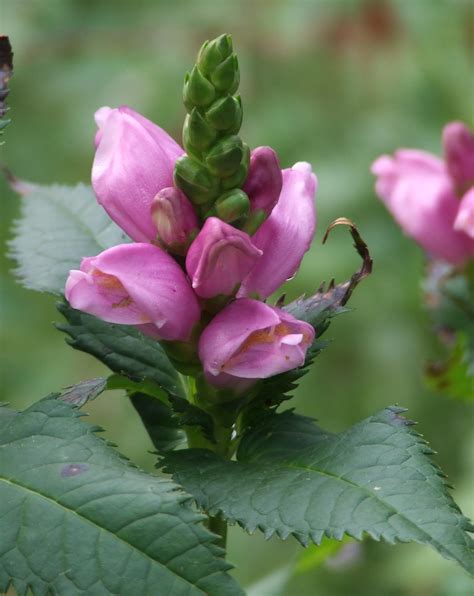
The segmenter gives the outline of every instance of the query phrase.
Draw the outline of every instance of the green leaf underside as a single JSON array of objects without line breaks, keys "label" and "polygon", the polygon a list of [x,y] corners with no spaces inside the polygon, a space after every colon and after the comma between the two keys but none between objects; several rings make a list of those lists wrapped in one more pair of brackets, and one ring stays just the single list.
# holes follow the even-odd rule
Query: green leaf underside
[{"label": "green leaf underside", "polygon": [[14,227],[15,237],[9,242],[10,254],[17,264],[16,273],[21,285],[34,290],[62,294],[70,269],[78,269],[82,258],[88,256],[95,256],[107,248],[129,241],[128,237],[117,226],[98,203],[91,188],[82,184],[72,187],[55,185],[49,186],[34,186],[32,191],[21,197],[21,214]]},{"label": "green leaf underside", "polygon": [[168,454],[164,460],[164,467],[194,497],[201,508],[211,515],[221,515],[230,522],[237,522],[250,533],[258,527],[268,538],[275,533],[284,539],[291,534],[305,544],[311,540],[319,544],[324,536],[340,540],[346,534],[360,540],[366,534],[377,540],[383,539],[391,543],[412,541],[430,545],[445,557],[457,561],[467,570],[474,574],[473,542],[468,533],[474,528],[461,513],[449,494],[442,474],[427,455],[432,453],[424,440],[409,427],[409,422],[400,415],[403,410],[392,406],[339,434],[331,434],[320,429],[311,420],[288,411],[270,417],[243,437],[237,456],[238,461],[225,461],[209,451],[195,449]]},{"label": "green leaf underside", "polygon": [[6,591],[11,583],[20,596],[31,590],[35,596],[53,593],[66,596],[73,594],[101,595],[108,594],[180,595],[209,594],[217,596],[243,594],[227,573],[229,566],[222,558],[222,550],[214,545],[215,537],[201,525],[202,516],[189,506],[190,497],[180,492],[175,484],[166,479],[146,474],[135,468],[95,434],[98,429],[82,422],[77,412],[65,403],[49,398],[37,403],[16,416],[0,418],[0,590]]},{"label": "green leaf underside", "polygon": [[163,349],[157,341],[144,335],[133,326],[117,325],[105,322],[91,315],[72,309],[67,303],[58,303],[58,309],[67,320],[67,324],[57,324],[57,328],[69,335],[68,343],[74,348],[92,355],[109,367],[112,371],[136,381],[149,380],[154,382],[169,395],[184,398],[185,394],[178,374],[172,365]]}]

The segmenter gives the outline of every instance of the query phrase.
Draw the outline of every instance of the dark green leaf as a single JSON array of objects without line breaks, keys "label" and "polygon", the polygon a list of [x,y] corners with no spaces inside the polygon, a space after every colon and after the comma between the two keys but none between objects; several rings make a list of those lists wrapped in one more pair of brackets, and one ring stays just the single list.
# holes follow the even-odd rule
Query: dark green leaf
[{"label": "dark green leaf", "polygon": [[28,288],[62,295],[69,270],[78,268],[83,257],[96,255],[107,248],[129,241],[125,234],[121,231],[97,202],[91,188],[82,184],[72,187],[55,185],[49,186],[27,185],[13,178],[11,183],[14,189],[24,195],[21,199],[21,214],[14,227],[14,237],[10,244],[10,254],[17,264],[16,273],[20,282]]},{"label": "dark green leaf", "polygon": [[59,303],[58,308],[67,320],[67,324],[57,324],[57,328],[71,336],[68,341],[72,347],[90,354],[94,356],[115,372],[138,382],[145,380],[152,381],[167,394],[183,398],[185,394],[178,374],[170,362],[163,349],[157,341],[144,335],[133,326],[117,325],[105,322],[91,315],[72,309],[67,303]]},{"label": "dark green leaf", "polygon": [[60,596],[113,594],[154,596],[158,594],[189,595],[209,594],[217,596],[243,594],[227,573],[229,566],[221,557],[223,551],[214,545],[215,538],[199,523],[203,518],[189,506],[190,497],[177,490],[177,486],[168,480],[147,474],[135,468],[95,434],[98,429],[83,423],[71,406],[49,397],[16,416],[0,418],[0,590],[5,591],[11,583],[20,596],[24,596],[30,588],[34,595],[56,594]]},{"label": "dark green leaf", "polygon": [[199,426],[201,429],[204,436],[211,442],[215,442],[214,431],[214,422],[212,416],[197,406],[189,402],[185,399],[173,396],[170,396],[170,402],[177,418],[180,426]]},{"label": "dark green leaf", "polygon": [[57,397],[62,401],[79,408],[89,401],[94,399],[106,389],[122,389],[126,390],[132,404],[139,415],[141,420],[147,431],[153,444],[160,453],[164,453],[175,448],[184,441],[185,435],[180,429],[180,421],[171,408],[161,400],[166,397],[166,393],[156,385],[146,380],[136,383],[127,378],[120,375],[114,374],[107,378],[100,378],[84,381],[67,388]]},{"label": "dark green leaf", "polygon": [[275,533],[285,539],[290,533],[304,543],[312,540],[319,545],[324,536],[341,540],[345,533],[359,540],[364,534],[393,543],[414,541],[430,545],[445,557],[458,561],[465,569],[474,572],[472,541],[467,532],[474,528],[461,513],[449,494],[442,474],[428,456],[432,451],[401,415],[402,409],[391,407],[339,434],[332,434],[320,429],[309,419],[287,412],[270,417],[253,429],[242,439],[235,462],[223,460],[208,450],[188,450],[169,454],[165,460],[165,467],[184,488],[194,496],[200,507],[211,515],[221,514],[228,520],[237,522],[250,532],[259,527],[268,537]]},{"label": "dark green leaf", "polygon": [[176,417],[168,406],[155,397],[142,393],[132,393],[130,397],[131,402],[138,413],[156,449],[161,453],[173,450],[183,442],[185,438],[184,433],[180,430],[180,426]]},{"label": "dark green leaf", "polygon": [[[157,341],[141,334],[135,327],[108,323],[80,311],[75,310],[65,303],[59,303],[58,308],[67,320],[68,324],[57,324],[58,328],[68,334],[71,338],[68,342],[75,348],[93,355],[118,374],[109,379],[108,388],[124,389],[131,394],[138,393],[160,397],[160,391],[164,392],[163,398],[173,411],[173,417],[177,426],[200,426],[209,440],[213,441],[213,421],[211,416],[203,410],[187,401],[186,394],[179,376],[162,347]],[[147,427],[155,426],[156,421],[152,419]],[[156,426],[152,441],[156,444]],[[143,421],[145,409],[139,413]],[[163,439],[167,445],[167,438]]]}]

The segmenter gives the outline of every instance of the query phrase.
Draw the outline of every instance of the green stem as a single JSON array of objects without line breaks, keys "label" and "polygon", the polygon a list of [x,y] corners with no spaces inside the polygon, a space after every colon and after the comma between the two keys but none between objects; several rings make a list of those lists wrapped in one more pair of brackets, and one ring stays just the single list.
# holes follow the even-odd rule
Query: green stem
[{"label": "green stem", "polygon": [[[217,454],[226,459],[231,459],[233,454],[231,448],[232,429],[231,429],[216,425],[215,432],[216,442],[213,446],[213,451]],[[216,534],[220,537],[216,544],[220,545],[225,551],[227,542],[227,522],[219,516],[209,516],[207,524],[210,531]]]},{"label": "green stem", "polygon": [[[204,448],[212,451],[221,457],[228,459],[232,458],[235,446],[232,440],[232,428],[222,425],[214,418],[215,425],[214,429],[215,443],[211,442],[204,437],[198,427],[193,427],[189,426],[185,428],[187,438],[188,448]],[[217,544],[225,550],[227,539],[227,522],[219,516],[209,516],[207,523],[208,529],[219,536]],[[194,380],[190,379],[188,387],[188,399],[194,404],[196,390]]]},{"label": "green stem", "polygon": [[227,537],[227,522],[220,517],[219,516],[213,517],[210,516],[207,524],[210,531],[216,534],[220,537],[216,543],[224,549],[226,549]]}]

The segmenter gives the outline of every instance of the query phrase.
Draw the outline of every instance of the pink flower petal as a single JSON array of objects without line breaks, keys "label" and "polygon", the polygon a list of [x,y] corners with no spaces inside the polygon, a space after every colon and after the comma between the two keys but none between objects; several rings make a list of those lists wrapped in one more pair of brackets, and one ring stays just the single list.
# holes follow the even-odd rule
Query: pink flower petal
[{"label": "pink flower petal", "polygon": [[252,151],[251,155],[248,175],[243,189],[249,197],[252,212],[262,210],[269,215],[278,201],[282,187],[282,174],[276,153],[269,147],[258,147]]},{"label": "pink flower petal", "polygon": [[66,286],[66,297],[73,307],[95,315],[106,321],[139,325],[153,323],[159,330],[160,337],[164,339],[186,341],[200,317],[200,307],[185,275],[176,262],[167,254],[159,248],[151,244],[137,243],[116,246],[106,250],[97,256],[84,259],[81,264],[81,271],[71,271]]},{"label": "pink flower petal", "polygon": [[240,283],[253,267],[262,254],[260,250],[256,248],[247,234],[214,217],[209,217],[200,232],[189,248],[186,259],[186,269],[192,281],[192,286],[197,294],[204,298],[209,298],[219,295],[232,295]]},{"label": "pink flower petal", "polygon": [[238,296],[251,296],[256,295],[262,298],[266,298],[281,286],[284,282],[295,274],[299,267],[305,253],[309,250],[314,235],[316,223],[316,215],[314,203],[314,198],[317,186],[317,180],[309,164],[297,163],[290,169],[283,170],[283,185],[279,199],[270,216],[262,225],[252,238],[252,242],[264,252],[262,256],[245,279],[239,292]]},{"label": "pink flower petal", "polygon": [[92,184],[98,200],[115,222],[135,241],[153,241],[156,236],[156,229],[151,217],[150,209],[153,198],[162,188],[173,186],[173,168],[177,155],[183,151],[164,131],[129,108],[123,107],[117,109],[101,108],[96,116],[101,126],[98,145],[92,170]]},{"label": "pink flower petal", "polygon": [[216,377],[216,385],[221,386],[225,385],[232,386],[237,380],[266,378],[302,365],[305,359],[306,350],[314,339],[314,329],[307,323],[299,321],[287,313],[256,300],[243,298],[235,301],[229,305],[215,317],[202,333],[199,344],[199,355],[208,378],[212,383],[212,377]]}]

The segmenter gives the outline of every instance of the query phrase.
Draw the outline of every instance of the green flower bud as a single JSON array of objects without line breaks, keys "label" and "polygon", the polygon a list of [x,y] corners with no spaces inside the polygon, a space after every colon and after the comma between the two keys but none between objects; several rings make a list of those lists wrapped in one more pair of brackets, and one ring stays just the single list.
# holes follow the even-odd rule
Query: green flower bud
[{"label": "green flower bud", "polygon": [[[186,152],[189,157],[202,164],[202,152],[198,149],[192,145],[189,136],[189,128],[185,126],[183,128],[183,145],[186,150]],[[186,120],[185,123],[186,125]]]},{"label": "green flower bud", "polygon": [[243,116],[242,102],[240,96],[236,96],[235,98],[237,101],[239,105],[239,109],[237,111],[237,116],[232,127],[229,128],[226,132],[231,135],[233,134],[237,134],[241,128]]},{"label": "green flower bud", "polygon": [[197,66],[194,66],[190,75],[186,74],[183,95],[185,104],[188,109],[192,106],[201,106],[205,107],[211,104],[215,96],[215,87],[202,75]]},{"label": "green flower bud", "polygon": [[[242,191],[229,195],[229,191],[238,190],[246,181],[249,165],[249,149],[237,135],[242,124],[242,106],[240,96],[234,96],[240,80],[238,60],[233,51],[231,36],[222,35],[211,41],[205,42],[199,53],[196,64],[185,78],[183,96],[188,113],[183,130],[183,141],[187,156],[177,161],[175,168],[175,183],[196,206],[200,217],[206,217],[211,211],[226,221],[237,220],[242,224],[245,220],[248,213],[248,199]],[[215,209],[213,203],[223,193],[218,202],[219,214]]]},{"label": "green flower bud", "polygon": [[225,131],[232,128],[234,134],[239,131],[242,120],[242,109],[240,99],[229,95],[227,95],[214,102],[208,110],[205,115],[207,121],[215,129]]},{"label": "green flower bud", "polygon": [[238,136],[231,136],[222,139],[210,150],[206,157],[206,163],[213,174],[222,177],[231,176],[236,172],[241,162],[244,155],[243,143]]},{"label": "green flower bud", "polygon": [[231,94],[233,94],[238,87],[240,80],[238,61],[236,55],[231,55],[211,73],[210,78],[211,81],[217,90]]},{"label": "green flower bud", "polygon": [[262,209],[253,212],[249,215],[243,227],[242,228],[245,232],[251,236],[255,233],[267,218],[267,213]]},{"label": "green flower bud", "polygon": [[234,189],[220,196],[214,205],[211,214],[228,223],[234,222],[248,215],[250,207],[250,202],[246,193],[239,189]]},{"label": "green flower bud", "polygon": [[240,188],[244,183],[247,177],[248,172],[248,168],[241,162],[236,172],[232,175],[221,179],[221,186],[223,190],[229,190],[235,188]]},{"label": "green flower bud", "polygon": [[204,74],[208,75],[213,71],[224,61],[231,55],[233,50],[231,36],[224,34],[211,41],[206,41],[203,45],[199,53],[197,63]]},{"label": "green flower bud", "polygon": [[228,190],[234,188],[238,188],[242,186],[247,178],[250,160],[250,150],[247,144],[243,143],[243,149],[244,153],[240,164],[237,170],[233,175],[225,177],[221,179],[221,186],[223,190]]},{"label": "green flower bud", "polygon": [[207,123],[197,108],[194,108],[186,118],[183,131],[184,148],[187,149],[187,140],[194,147],[200,150],[204,150],[213,144],[217,136],[217,133],[215,129]]},{"label": "green flower bud", "polygon": [[174,179],[176,186],[178,186],[192,202],[198,205],[213,201],[219,194],[219,181],[209,173],[206,168],[190,158],[189,156],[183,156],[176,161],[174,172]]}]

